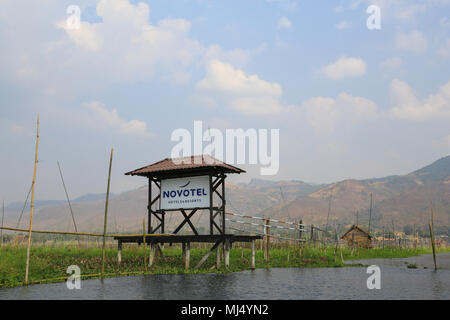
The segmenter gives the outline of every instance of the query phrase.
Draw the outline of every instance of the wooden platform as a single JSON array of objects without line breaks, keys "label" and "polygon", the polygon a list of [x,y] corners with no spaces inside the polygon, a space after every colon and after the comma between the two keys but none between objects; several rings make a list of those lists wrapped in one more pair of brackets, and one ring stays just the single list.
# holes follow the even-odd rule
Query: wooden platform
[{"label": "wooden platform", "polygon": [[221,264],[221,254],[219,254],[220,245],[223,244],[223,249],[224,263],[226,268],[229,268],[230,259],[229,258],[231,247],[234,242],[252,242],[252,251],[251,268],[255,269],[255,240],[262,239],[263,237],[259,235],[246,235],[224,234],[202,235],[174,235],[170,234],[164,235],[148,234],[146,235],[125,235],[115,236],[114,239],[118,241],[118,262],[120,266],[122,258],[121,254],[122,248],[122,243],[135,243],[142,244],[145,238],[145,243],[150,245],[150,253],[148,265],[150,267],[152,266],[157,252],[163,257],[164,255],[160,245],[166,243],[182,243],[182,256],[186,269],[189,269],[190,263],[190,246],[191,242],[210,243],[215,243],[195,267],[197,269],[201,267],[211,254],[214,251],[216,251],[216,268],[219,269]]}]

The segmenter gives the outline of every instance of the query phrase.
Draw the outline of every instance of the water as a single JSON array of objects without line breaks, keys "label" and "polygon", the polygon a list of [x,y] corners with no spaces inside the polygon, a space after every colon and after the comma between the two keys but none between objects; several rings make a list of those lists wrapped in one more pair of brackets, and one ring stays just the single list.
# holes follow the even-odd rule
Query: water
[{"label": "water", "polygon": [[[450,299],[450,269],[443,269],[436,272],[430,268],[407,269],[404,261],[427,261],[432,257],[424,256],[419,258],[415,257],[392,262],[399,259],[382,259],[364,260],[365,265],[377,262],[381,269],[381,290],[367,290],[366,282],[369,275],[364,267],[295,269],[262,269],[226,274],[184,275],[154,275],[100,279],[82,280],[81,290],[69,290],[65,283],[47,284],[7,289],[0,289],[0,299],[205,299],[209,300],[224,299],[324,299]],[[439,260],[450,262],[450,254],[441,254]]]}]

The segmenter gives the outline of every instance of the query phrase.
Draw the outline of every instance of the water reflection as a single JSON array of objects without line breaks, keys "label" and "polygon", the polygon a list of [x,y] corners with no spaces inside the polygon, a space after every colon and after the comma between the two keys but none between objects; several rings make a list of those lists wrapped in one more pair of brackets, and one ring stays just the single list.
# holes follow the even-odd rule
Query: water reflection
[{"label": "water reflection", "polygon": [[8,289],[0,289],[0,299],[206,299],[210,300],[221,299],[378,299],[450,299],[450,270],[414,269],[407,269],[404,263],[401,267],[394,267],[390,265],[381,265],[381,290],[370,290],[365,286],[368,275],[365,268],[358,267],[340,268],[292,269],[262,269],[226,274],[186,275],[156,275],[114,278],[83,280],[81,284],[81,290],[69,290],[64,283],[37,285]]}]

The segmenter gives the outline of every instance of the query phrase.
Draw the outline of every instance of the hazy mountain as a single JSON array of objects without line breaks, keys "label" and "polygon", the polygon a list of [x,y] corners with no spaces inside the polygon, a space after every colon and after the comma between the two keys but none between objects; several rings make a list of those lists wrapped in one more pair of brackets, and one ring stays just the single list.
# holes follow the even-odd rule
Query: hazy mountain
[{"label": "hazy mountain", "polygon": [[265,211],[267,215],[275,217],[284,217],[288,211],[292,219],[301,219],[316,224],[326,224],[330,196],[332,197],[330,218],[336,218],[342,222],[353,223],[358,210],[361,223],[368,220],[371,192],[373,199],[373,215],[375,223],[380,220],[380,224],[388,222],[392,225],[392,218],[398,226],[417,223],[423,223],[429,219],[430,201],[434,203],[437,223],[448,223],[450,192],[449,188],[450,172],[450,155],[438,160],[430,165],[403,176],[393,176],[375,179],[357,180],[346,180],[325,186],[319,190],[308,195],[294,199],[284,208],[280,203]]},{"label": "hazy mountain", "polygon": [[[416,224],[424,225],[429,220],[430,201],[433,201],[436,224],[448,224],[450,212],[450,155],[425,167],[405,175],[360,180],[350,179],[326,185],[315,185],[296,180],[286,181],[272,181],[253,178],[248,184],[235,184],[227,183],[226,195],[227,201],[227,211],[245,214],[296,220],[302,219],[306,224],[324,225],[327,218],[330,195],[331,197],[331,221],[337,220],[341,223],[350,224],[354,222],[357,212],[361,224],[367,223],[369,214],[370,193],[373,195],[372,221],[374,226],[392,225],[392,219],[397,227]],[[142,229],[142,219],[146,217],[147,195],[147,186],[113,196],[109,206],[108,231],[136,231]],[[79,230],[92,231],[102,231],[104,210],[104,194],[98,195],[87,195],[74,200],[72,204]],[[40,229],[53,229],[74,230],[67,202],[63,201],[58,203],[46,202],[37,202],[34,226]],[[15,225],[23,204],[16,210],[9,210],[6,219],[8,225]],[[174,212],[167,215],[166,223],[170,225],[181,220],[181,215]],[[194,223],[206,221],[208,214],[200,213],[193,218]],[[24,217],[21,226],[26,227],[28,222]]]}]

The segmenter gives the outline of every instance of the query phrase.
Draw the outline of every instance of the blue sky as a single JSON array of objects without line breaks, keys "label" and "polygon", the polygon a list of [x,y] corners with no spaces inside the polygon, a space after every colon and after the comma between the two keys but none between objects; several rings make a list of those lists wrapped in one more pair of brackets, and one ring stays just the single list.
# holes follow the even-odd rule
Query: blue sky
[{"label": "blue sky", "polygon": [[[60,161],[71,197],[105,191],[109,149],[115,147],[112,191],[121,192],[145,184],[143,179],[126,177],[122,173],[169,156],[174,143],[170,141],[171,132],[178,128],[193,129],[193,120],[203,120],[205,126],[220,128],[280,128],[280,171],[276,176],[260,177],[258,166],[244,166],[248,173],[231,181],[246,181],[251,178],[296,179],[319,183],[351,178],[365,178],[407,173],[450,153],[450,0],[392,1],[305,1],[283,0],[221,1],[196,0],[160,1],[101,0],[83,1],[39,0],[35,1],[3,0],[0,4],[0,140],[1,147],[0,196],[7,202],[24,200],[32,178],[36,117],[41,115],[41,135],[37,192],[37,199],[63,199],[64,195],[55,161]],[[374,3],[381,9],[381,30],[368,30],[366,8]],[[81,28],[72,31],[66,24],[68,5],[78,5],[81,9]]]}]

